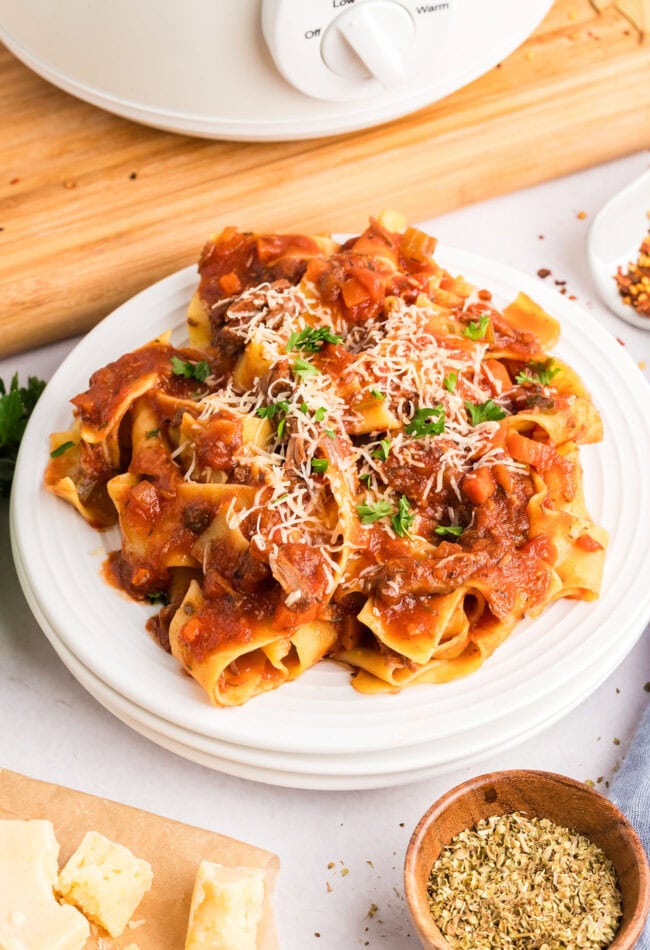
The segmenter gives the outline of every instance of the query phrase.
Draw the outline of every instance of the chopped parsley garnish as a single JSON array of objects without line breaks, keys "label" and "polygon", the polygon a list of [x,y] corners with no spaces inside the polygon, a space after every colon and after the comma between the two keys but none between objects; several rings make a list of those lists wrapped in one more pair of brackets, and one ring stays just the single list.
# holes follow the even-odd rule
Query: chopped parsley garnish
[{"label": "chopped parsley garnish", "polygon": [[336,434],[334,430],[327,428],[328,429],[324,429],[324,433],[330,438],[332,439],[336,438]]},{"label": "chopped parsley garnish", "polygon": [[311,469],[315,472],[320,474],[324,474],[327,470],[330,462],[326,459],[320,458],[312,458],[311,463]]},{"label": "chopped parsley garnish", "polygon": [[259,407],[256,411],[256,413],[259,417],[272,419],[279,413],[286,413],[289,408],[289,402],[285,400],[281,400],[264,407]]},{"label": "chopped parsley garnish", "polygon": [[443,381],[443,385],[446,390],[451,393],[455,391],[457,383],[457,375],[455,372],[451,372],[447,375],[446,375]]},{"label": "chopped parsley garnish", "polygon": [[[516,383],[521,384],[530,383],[536,385],[548,386],[552,380],[560,371],[560,367],[555,367],[552,359],[549,359],[544,362],[531,362],[527,364],[526,369],[522,370],[516,377]],[[525,371],[530,369],[530,373]]]},{"label": "chopped parsley garnish", "polygon": [[50,458],[56,458],[60,456],[76,445],[75,441],[66,441],[50,452]]},{"label": "chopped parsley garnish", "polygon": [[442,536],[448,536],[458,537],[463,534],[464,529],[463,527],[450,525],[451,526],[438,526],[434,529],[436,534]]},{"label": "chopped parsley garnish", "polygon": [[356,506],[357,513],[362,524],[370,524],[382,519],[391,515],[393,510],[390,503],[384,500],[380,500],[373,504],[362,504]]},{"label": "chopped parsley garnish", "polygon": [[289,493],[284,493],[284,494],[280,496],[276,499],[271,502],[271,506],[275,506],[285,500],[289,497]]},{"label": "chopped parsley garnish", "polygon": [[307,403],[304,400],[300,405],[300,411],[306,414],[309,412],[309,408]]},{"label": "chopped parsley garnish", "polygon": [[327,409],[324,407],[318,407],[314,413],[314,417],[315,421],[319,422],[323,421],[327,413]]},{"label": "chopped parsley garnish", "polygon": [[172,356],[171,361],[172,369],[174,374],[188,379],[194,379],[200,382],[204,382],[210,374],[210,366],[208,362],[203,360],[197,362],[185,361],[176,356]]},{"label": "chopped parsley garnish", "polygon": [[166,592],[158,592],[154,593],[145,595],[151,604],[161,603],[164,606],[168,605],[169,601],[168,596]]},{"label": "chopped parsley garnish", "polygon": [[308,360],[298,359],[292,364],[292,370],[303,379],[320,374],[320,370],[310,362]]},{"label": "chopped parsley garnish", "polygon": [[422,437],[432,435],[439,435],[444,431],[445,423],[445,411],[443,406],[439,405],[434,407],[422,408],[416,410],[412,420],[405,428],[405,432],[416,437]]},{"label": "chopped parsley garnish", "polygon": [[373,397],[378,400],[383,400],[387,397],[382,393],[376,389],[372,388],[370,392]]},{"label": "chopped parsley garnish", "polygon": [[264,407],[260,407],[256,410],[256,414],[263,418],[273,419],[277,414],[282,414],[282,418],[278,419],[277,430],[278,438],[282,438],[286,422],[286,414],[289,409],[289,402],[285,400],[281,400]]},{"label": "chopped parsley garnish", "polygon": [[385,461],[387,460],[390,452],[391,439],[388,437],[380,441],[379,446],[372,454],[374,458],[376,458]]},{"label": "chopped parsley garnish", "polygon": [[286,347],[287,352],[294,350],[302,350],[308,352],[315,353],[320,351],[325,343],[339,343],[343,342],[343,338],[334,333],[331,327],[306,327],[302,330],[292,332],[288,339]]},{"label": "chopped parsley garnish", "polygon": [[160,429],[159,428],[155,428],[155,429],[150,430],[145,433],[145,437],[146,439],[150,439],[155,437],[160,433]]},{"label": "chopped parsley garnish", "polygon": [[478,321],[472,321],[462,330],[462,335],[472,340],[480,340],[484,338],[490,321],[489,315],[485,314],[480,316]]},{"label": "chopped parsley garnish", "polygon": [[415,514],[413,514],[407,497],[402,494],[398,504],[398,509],[391,519],[392,526],[398,536],[403,537],[408,537],[409,530],[415,520]]},{"label": "chopped parsley garnish", "polygon": [[366,473],[359,476],[359,480],[361,481],[365,481],[366,485],[369,485],[372,479],[372,473]]},{"label": "chopped parsley garnish", "polygon": [[13,476],[19,446],[28,420],[45,386],[45,382],[35,377],[28,377],[27,387],[19,387],[17,372],[12,378],[8,392],[2,379],[0,379],[0,496],[8,496]]},{"label": "chopped parsley garnish", "polygon": [[496,404],[491,398],[485,402],[480,404],[475,404],[465,400],[465,406],[470,416],[471,421],[474,426],[487,421],[497,421],[504,418],[507,414],[505,410]]}]

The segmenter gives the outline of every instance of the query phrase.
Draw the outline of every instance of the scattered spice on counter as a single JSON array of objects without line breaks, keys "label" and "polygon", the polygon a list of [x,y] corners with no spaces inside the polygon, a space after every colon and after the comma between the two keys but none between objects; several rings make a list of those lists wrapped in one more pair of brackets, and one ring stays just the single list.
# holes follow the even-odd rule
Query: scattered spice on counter
[{"label": "scattered spice on counter", "polygon": [[613,744],[618,746],[619,745],[621,744],[621,740],[617,737],[614,737],[613,740]]},{"label": "scattered spice on counter", "polygon": [[579,946],[585,950],[602,950],[612,943],[622,915],[622,904],[613,866],[603,852],[587,838],[546,819],[529,818],[518,812],[503,816],[492,816],[455,836],[433,865],[427,887],[431,914],[452,950],[488,950],[516,946],[559,946]]},{"label": "scattered spice on counter", "polygon": [[582,211],[578,211],[576,215],[577,219],[582,220],[586,219],[587,218],[587,214],[586,212],[581,210]]},{"label": "scattered spice on counter", "polygon": [[327,893],[331,893],[333,889],[330,883],[331,882],[326,882],[326,889]]},{"label": "scattered spice on counter", "polygon": [[584,782],[585,785],[592,788],[595,787],[595,782],[591,779],[586,779]]},{"label": "scattered spice on counter", "polygon": [[378,906],[374,903],[371,903],[370,908],[368,912],[368,917],[373,918],[378,911],[379,910]]},{"label": "scattered spice on counter", "polygon": [[625,272],[620,266],[614,277],[621,297],[624,303],[634,308],[640,315],[650,318],[650,232],[642,241],[636,261],[629,263]]},{"label": "scattered spice on counter", "polygon": [[332,862],[332,861],[327,864],[327,868],[330,869],[334,868],[335,866],[335,862]]},{"label": "scattered spice on counter", "polygon": [[349,870],[347,867],[343,867],[341,870],[341,876],[345,877],[346,876],[349,874]]},{"label": "scattered spice on counter", "polygon": [[547,278],[551,273],[551,270],[547,268],[540,268],[537,272],[537,276],[543,279]]},{"label": "scattered spice on counter", "polygon": [[644,684],[644,691],[650,693],[650,681]]}]

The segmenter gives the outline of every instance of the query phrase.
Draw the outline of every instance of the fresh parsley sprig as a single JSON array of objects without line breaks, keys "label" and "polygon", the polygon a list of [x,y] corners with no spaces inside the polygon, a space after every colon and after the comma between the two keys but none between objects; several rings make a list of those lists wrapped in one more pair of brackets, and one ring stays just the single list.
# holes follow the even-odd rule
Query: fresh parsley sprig
[{"label": "fresh parsley sprig", "polygon": [[462,335],[472,340],[477,341],[485,338],[490,319],[489,315],[485,314],[480,316],[478,321],[472,321],[462,330]]},{"label": "fresh parsley sprig", "polygon": [[398,509],[391,519],[391,524],[397,535],[401,537],[409,537],[409,531],[415,520],[415,515],[412,511],[407,497],[402,494],[399,500]]},{"label": "fresh parsley sprig", "polygon": [[293,362],[291,370],[303,380],[310,377],[320,374],[320,370],[313,364],[309,360],[298,359]]},{"label": "fresh parsley sprig", "polygon": [[515,379],[518,384],[522,385],[528,383],[535,385],[547,386],[560,371],[560,367],[555,367],[552,358],[542,362],[533,361],[527,364],[525,369],[518,374]]},{"label": "fresh parsley sprig", "polygon": [[343,338],[335,333],[331,327],[306,327],[302,330],[292,332],[289,337],[286,346],[286,351],[299,350],[312,353],[319,352],[323,347],[325,343],[332,343],[337,344],[343,342]]},{"label": "fresh parsley sprig", "polygon": [[262,418],[273,419],[277,416],[282,416],[278,419],[277,428],[277,432],[278,438],[282,438],[286,422],[286,416],[290,406],[289,402],[285,400],[280,400],[267,406],[260,407],[256,410],[256,414]]},{"label": "fresh parsley sprig", "polygon": [[446,390],[451,393],[455,392],[458,377],[456,372],[451,372],[445,376],[443,380],[443,385]]},{"label": "fresh parsley sprig", "polygon": [[210,374],[210,366],[208,362],[203,360],[197,362],[185,361],[176,356],[172,356],[171,359],[172,370],[174,375],[203,382],[207,379]]},{"label": "fresh parsley sprig", "polygon": [[445,411],[442,405],[437,406],[417,409],[414,414],[413,418],[405,428],[406,434],[421,437],[432,435],[440,435],[444,431],[445,423]]},{"label": "fresh parsley sprig", "polygon": [[388,459],[390,451],[391,441],[391,437],[387,437],[381,440],[377,449],[372,453],[373,457],[385,461]]},{"label": "fresh parsley sprig", "polygon": [[448,525],[450,526],[444,526],[440,525],[434,529],[435,533],[440,536],[449,536],[458,537],[462,535],[464,528],[460,526]]},{"label": "fresh parsley sprig", "polygon": [[319,474],[324,474],[327,470],[329,466],[329,460],[322,458],[311,458],[311,470]]},{"label": "fresh parsley sprig", "polygon": [[12,378],[8,391],[3,381],[0,378],[0,495],[5,497],[9,495],[19,446],[29,418],[46,384],[36,377],[28,377],[27,386],[20,388],[17,373]]},{"label": "fresh parsley sprig", "polygon": [[465,400],[465,407],[470,417],[472,425],[475,426],[487,421],[497,421],[503,419],[507,414],[505,410],[494,402],[491,398],[485,402],[480,404],[476,404]]},{"label": "fresh parsley sprig", "polygon": [[380,500],[373,504],[366,503],[356,506],[357,513],[362,524],[370,524],[382,519],[391,515],[393,511],[391,504],[388,501]]}]

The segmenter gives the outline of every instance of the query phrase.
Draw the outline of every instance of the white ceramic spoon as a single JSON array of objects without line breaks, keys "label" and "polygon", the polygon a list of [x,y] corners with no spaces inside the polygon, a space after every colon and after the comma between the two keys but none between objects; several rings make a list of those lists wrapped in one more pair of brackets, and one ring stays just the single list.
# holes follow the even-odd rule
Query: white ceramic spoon
[{"label": "white ceramic spoon", "polygon": [[593,220],[588,234],[587,251],[589,266],[600,296],[608,307],[618,316],[637,327],[650,331],[650,318],[641,315],[631,306],[624,303],[619,293],[614,277],[619,266],[625,267],[637,258],[639,247],[650,226],[648,215],[650,211],[650,170],[648,170],[610,199]]}]

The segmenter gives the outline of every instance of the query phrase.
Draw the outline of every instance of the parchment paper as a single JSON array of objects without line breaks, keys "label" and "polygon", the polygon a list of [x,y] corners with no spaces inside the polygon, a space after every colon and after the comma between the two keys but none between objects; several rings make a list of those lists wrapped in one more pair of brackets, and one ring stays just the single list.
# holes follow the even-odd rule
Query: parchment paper
[{"label": "parchment paper", "polygon": [[206,859],[230,866],[262,867],[266,873],[264,913],[258,936],[259,950],[278,950],[270,895],[280,866],[277,856],[259,848],[219,834],[173,821],[147,812],[63,787],[31,779],[8,770],[0,770],[0,818],[45,819],[52,821],[61,848],[59,860],[61,868],[79,844],[87,831],[94,830],[127,847],[137,856],[150,862],[154,875],[152,888],[135,911],[132,922],[145,921],[134,927],[128,927],[120,938],[113,939],[93,928],[96,933],[87,943],[85,950],[121,950],[133,942],[142,950],[183,950],[193,885],[200,861]]}]

